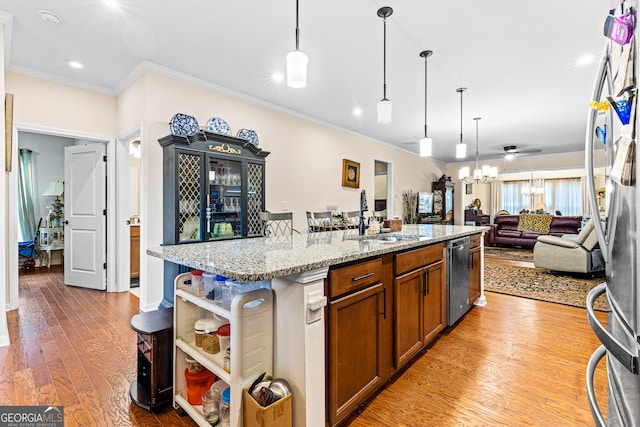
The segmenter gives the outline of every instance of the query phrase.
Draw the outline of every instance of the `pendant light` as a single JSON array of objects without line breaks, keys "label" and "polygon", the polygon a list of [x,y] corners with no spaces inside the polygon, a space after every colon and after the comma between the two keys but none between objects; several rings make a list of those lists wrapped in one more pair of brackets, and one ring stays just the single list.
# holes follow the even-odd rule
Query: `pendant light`
[{"label": "pendant light", "polygon": [[456,89],[456,92],[460,93],[460,142],[456,146],[456,158],[466,158],[466,146],[463,142],[462,121],[462,113],[463,111],[462,106],[462,102],[463,92],[468,89],[464,87]]},{"label": "pendant light", "polygon": [[484,165],[480,169],[479,162],[479,136],[478,123],[481,117],[475,117],[474,120],[476,124],[476,161],[473,176],[471,176],[469,167],[464,167],[460,169],[459,176],[466,184],[474,183],[479,184],[485,183],[497,177],[497,167],[491,167],[488,165]]},{"label": "pendant light", "polygon": [[383,99],[377,103],[377,114],[378,112],[377,120],[379,124],[387,124],[391,122],[392,110],[392,102],[386,98],[386,18],[390,16],[393,12],[392,7],[383,7],[377,10],[377,15],[383,19]]},{"label": "pendant light", "polygon": [[427,58],[433,54],[433,51],[429,50],[425,50],[420,53],[420,57],[423,57],[425,61],[425,95],[424,100],[425,104],[424,109],[425,116],[424,121],[424,136],[419,142],[419,148],[420,156],[427,157],[432,155],[432,139],[427,137]]},{"label": "pendant light", "polygon": [[299,49],[299,21],[298,12],[299,6],[298,0],[296,0],[296,27],[295,32],[296,42],[296,46],[295,50],[286,55],[287,69],[287,85],[293,88],[301,88],[306,87],[308,58],[306,54]]}]

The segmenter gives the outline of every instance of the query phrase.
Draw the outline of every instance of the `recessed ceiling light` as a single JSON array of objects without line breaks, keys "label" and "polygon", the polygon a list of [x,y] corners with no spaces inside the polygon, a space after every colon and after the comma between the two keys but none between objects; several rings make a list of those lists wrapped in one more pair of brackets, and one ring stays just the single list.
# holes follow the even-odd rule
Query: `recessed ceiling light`
[{"label": "recessed ceiling light", "polygon": [[356,107],[356,108],[353,109],[353,114],[356,116],[361,116],[363,112],[361,108]]},{"label": "recessed ceiling light", "polygon": [[75,69],[81,69],[83,68],[83,64],[81,62],[74,60],[69,60],[68,62],[69,66],[70,66]]},{"label": "recessed ceiling light", "polygon": [[273,74],[272,77],[275,82],[282,82],[284,79],[284,77],[282,73],[277,72]]},{"label": "recessed ceiling light", "polygon": [[104,3],[108,6],[112,8],[120,8],[121,4],[120,3],[118,0],[103,0]]},{"label": "recessed ceiling light", "polygon": [[579,58],[575,61],[577,65],[586,65],[590,63],[595,59],[594,55],[585,55]]},{"label": "recessed ceiling light", "polygon": [[57,24],[61,22],[62,18],[58,15],[50,11],[44,10],[40,10],[39,13],[42,20],[47,23],[52,24]]}]

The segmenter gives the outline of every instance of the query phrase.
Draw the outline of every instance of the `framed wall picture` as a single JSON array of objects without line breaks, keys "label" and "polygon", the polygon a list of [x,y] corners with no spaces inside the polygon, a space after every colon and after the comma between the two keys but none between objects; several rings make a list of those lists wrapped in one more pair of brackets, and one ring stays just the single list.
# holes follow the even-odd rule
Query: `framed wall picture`
[{"label": "framed wall picture", "polygon": [[466,184],[466,193],[464,194],[473,194],[473,184]]},{"label": "framed wall picture", "polygon": [[342,172],[342,186],[344,187],[359,188],[360,168],[360,164],[351,160],[343,159]]}]

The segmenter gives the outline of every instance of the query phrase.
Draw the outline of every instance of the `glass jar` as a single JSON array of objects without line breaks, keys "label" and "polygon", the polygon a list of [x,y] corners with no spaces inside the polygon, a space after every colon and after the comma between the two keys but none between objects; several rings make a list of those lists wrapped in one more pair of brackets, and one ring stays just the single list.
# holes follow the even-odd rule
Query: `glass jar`
[{"label": "glass jar", "polygon": [[209,319],[201,319],[196,321],[194,326],[195,336],[195,345],[198,347],[202,347],[202,342],[204,338],[205,334],[205,330],[208,320]]},{"label": "glass jar", "polygon": [[203,415],[206,420],[211,426],[215,426],[219,424],[219,415],[220,395],[220,391],[212,386],[212,387],[203,393],[202,398],[202,403]]},{"label": "glass jar", "polygon": [[226,388],[222,393],[222,397],[220,402],[219,411],[220,427],[230,427],[230,388]]},{"label": "glass jar", "polygon": [[203,367],[195,360],[188,357],[185,357],[185,361],[187,365],[187,371],[190,373],[198,373],[202,371]]},{"label": "glass jar", "polygon": [[223,368],[226,372],[230,373],[230,367],[231,361],[230,348],[227,348],[225,352],[225,355],[223,361]]}]

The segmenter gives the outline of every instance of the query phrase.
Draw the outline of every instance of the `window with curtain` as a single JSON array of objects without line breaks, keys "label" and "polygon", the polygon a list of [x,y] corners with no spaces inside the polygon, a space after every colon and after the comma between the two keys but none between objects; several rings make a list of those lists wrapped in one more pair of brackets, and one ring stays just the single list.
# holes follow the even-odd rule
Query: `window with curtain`
[{"label": "window with curtain", "polygon": [[33,174],[32,151],[27,149],[19,149],[19,180],[18,203],[19,231],[19,241],[24,242],[29,242],[33,241],[35,237],[36,227],[34,205],[34,181]]},{"label": "window with curtain", "polygon": [[536,207],[540,202],[544,203],[545,211],[551,213],[558,211],[563,215],[568,216],[579,216],[583,215],[583,202],[581,178],[548,179],[544,180],[544,192],[542,195],[538,194],[531,194],[531,181],[506,181],[502,183],[502,208],[512,214],[516,214],[525,209],[529,211],[534,211]]},{"label": "window with curtain", "polygon": [[530,183],[529,181],[504,181],[502,184],[502,205],[501,209],[507,210],[510,214],[518,214],[522,209],[531,210],[529,193]]},{"label": "window with curtain", "polygon": [[577,216],[583,215],[581,178],[548,179],[544,181],[544,201],[547,211],[553,213],[559,211],[562,215]]}]

